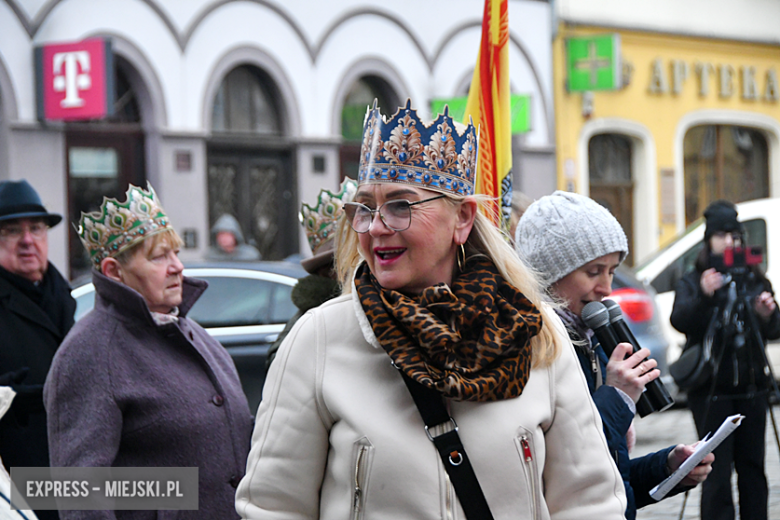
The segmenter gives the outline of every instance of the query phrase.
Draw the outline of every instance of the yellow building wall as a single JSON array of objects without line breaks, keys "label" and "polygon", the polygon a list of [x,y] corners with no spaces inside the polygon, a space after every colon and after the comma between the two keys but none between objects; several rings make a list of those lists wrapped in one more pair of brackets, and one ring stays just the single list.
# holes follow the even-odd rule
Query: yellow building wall
[{"label": "yellow building wall", "polygon": [[[680,230],[680,221],[662,223],[661,200],[668,191],[661,191],[659,170],[666,168],[674,169],[678,192],[681,187],[682,143],[676,134],[682,118],[694,111],[707,110],[746,112],[767,116],[774,121],[780,120],[780,102],[764,100],[767,71],[774,71],[775,79],[780,68],[780,47],[767,45],[590,27],[561,25],[553,45],[555,111],[558,183],[559,189],[587,192],[580,175],[583,127],[589,122],[605,118],[615,118],[637,123],[649,131],[655,143],[655,194],[648,190],[658,211],[658,246],[662,246],[676,236]],[[566,86],[566,65],[565,40],[569,37],[620,33],[623,62],[633,67],[629,84],[620,90],[593,92],[592,114],[583,117],[583,93],[568,93]],[[741,67],[754,67],[758,100],[744,100]],[[678,94],[672,93],[672,59],[688,64],[688,74]],[[720,95],[718,70],[721,65],[732,66],[734,73],[731,83],[733,92],[728,98]],[[666,93],[652,93],[649,89],[653,75],[653,62],[660,60],[667,87]],[[696,63],[710,63],[714,69],[709,76],[707,95],[700,95],[700,82],[696,72]],[[770,146],[770,195],[776,196],[777,177],[780,173],[773,170],[772,146]],[[769,135],[767,141],[776,141],[778,137]],[[635,200],[647,194],[635,193]]]}]

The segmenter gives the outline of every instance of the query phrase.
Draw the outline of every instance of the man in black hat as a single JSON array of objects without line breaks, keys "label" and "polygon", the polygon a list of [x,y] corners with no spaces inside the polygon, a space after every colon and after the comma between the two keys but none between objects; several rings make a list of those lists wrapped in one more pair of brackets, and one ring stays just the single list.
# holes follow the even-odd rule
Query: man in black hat
[{"label": "man in black hat", "polygon": [[[0,385],[11,386],[17,394],[10,409],[0,421],[0,457],[7,468],[49,466],[46,417],[42,396],[43,386],[55,352],[74,322],[75,302],[71,296],[69,284],[48,260],[48,229],[58,224],[62,219],[60,215],[49,213],[44,207],[38,194],[26,181],[0,181]],[[39,518],[57,518],[56,511],[35,511]]]}]

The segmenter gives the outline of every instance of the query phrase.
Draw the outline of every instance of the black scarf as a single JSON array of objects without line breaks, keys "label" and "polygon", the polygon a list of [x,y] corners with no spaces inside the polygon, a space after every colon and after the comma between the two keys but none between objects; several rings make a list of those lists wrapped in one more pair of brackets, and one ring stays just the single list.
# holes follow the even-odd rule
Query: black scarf
[{"label": "black scarf", "polygon": [[9,283],[42,309],[60,333],[63,338],[74,324],[73,318],[76,306],[75,300],[70,295],[70,286],[55,267],[50,263],[41,281],[37,284],[0,267],[0,277]]}]

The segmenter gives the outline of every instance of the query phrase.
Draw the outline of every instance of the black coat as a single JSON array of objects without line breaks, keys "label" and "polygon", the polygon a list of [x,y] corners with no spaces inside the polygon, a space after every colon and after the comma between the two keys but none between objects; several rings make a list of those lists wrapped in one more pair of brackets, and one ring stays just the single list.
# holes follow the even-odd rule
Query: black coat
[{"label": "black coat", "polygon": [[[638,509],[656,502],[649,494],[652,489],[667,477],[666,467],[669,453],[673,450],[673,446],[640,457],[630,458],[626,435],[635,415],[625,402],[616,388],[602,384],[597,388],[597,377],[593,370],[593,362],[598,362],[601,374],[606,374],[606,367],[609,360],[603,348],[594,337],[591,350],[584,346],[577,333],[570,331],[570,335],[577,343],[575,350],[587,382],[590,393],[602,419],[603,429],[609,449],[623,480],[627,500],[626,515],[627,520],[635,520]],[[681,493],[684,489],[678,486],[669,496]]]},{"label": "black coat", "polygon": [[0,278],[0,376],[26,367],[30,370],[19,385],[12,385],[17,393],[11,408],[0,421],[0,455],[6,467],[49,466],[46,416],[43,404],[43,386],[55,353],[74,322],[76,303],[70,295],[70,285],[50,263],[43,283],[52,285],[47,287],[48,305],[58,307],[54,313],[60,319],[55,319],[19,287],[25,282],[10,283],[14,276],[5,271]]},{"label": "black coat", "polygon": [[[746,348],[735,348],[734,342],[724,341],[724,331],[718,326],[722,325],[716,317],[713,356],[720,356],[721,362],[718,372],[716,388],[717,393],[740,393],[768,388],[768,382],[763,374],[764,360],[760,352],[756,349],[750,333],[746,334]],[[702,342],[715,312],[721,312],[727,299],[727,287],[720,288],[712,297],[705,296],[700,285],[701,271],[695,270],[687,274],[678,281],[671,317],[671,323],[675,329],[685,334],[687,339],[686,347]],[[776,309],[767,322],[755,315],[762,341],[780,338],[780,310]],[[769,281],[750,274],[743,292],[752,299],[764,291],[774,294]],[[708,382],[702,385],[702,389],[712,386]]]}]

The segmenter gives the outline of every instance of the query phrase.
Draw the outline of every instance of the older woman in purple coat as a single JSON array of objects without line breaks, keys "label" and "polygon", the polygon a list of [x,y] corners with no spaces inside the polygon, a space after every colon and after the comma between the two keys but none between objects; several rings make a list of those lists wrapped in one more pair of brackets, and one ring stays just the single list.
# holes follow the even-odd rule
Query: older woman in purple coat
[{"label": "older woman in purple coat", "polygon": [[[209,519],[239,518],[234,509],[234,491],[244,472],[253,421],[233,363],[225,349],[185,315],[208,285],[203,281],[182,277],[183,267],[177,256],[181,241],[162,209],[153,189],[129,188],[126,203],[105,199],[98,213],[82,214],[78,233],[94,264],[93,281],[96,291],[95,309],[77,323],[63,342],[54,360],[43,391],[47,410],[51,466],[58,467],[199,467],[199,511],[170,511],[176,518]],[[164,518],[154,511],[61,511],[61,519]]]}]

